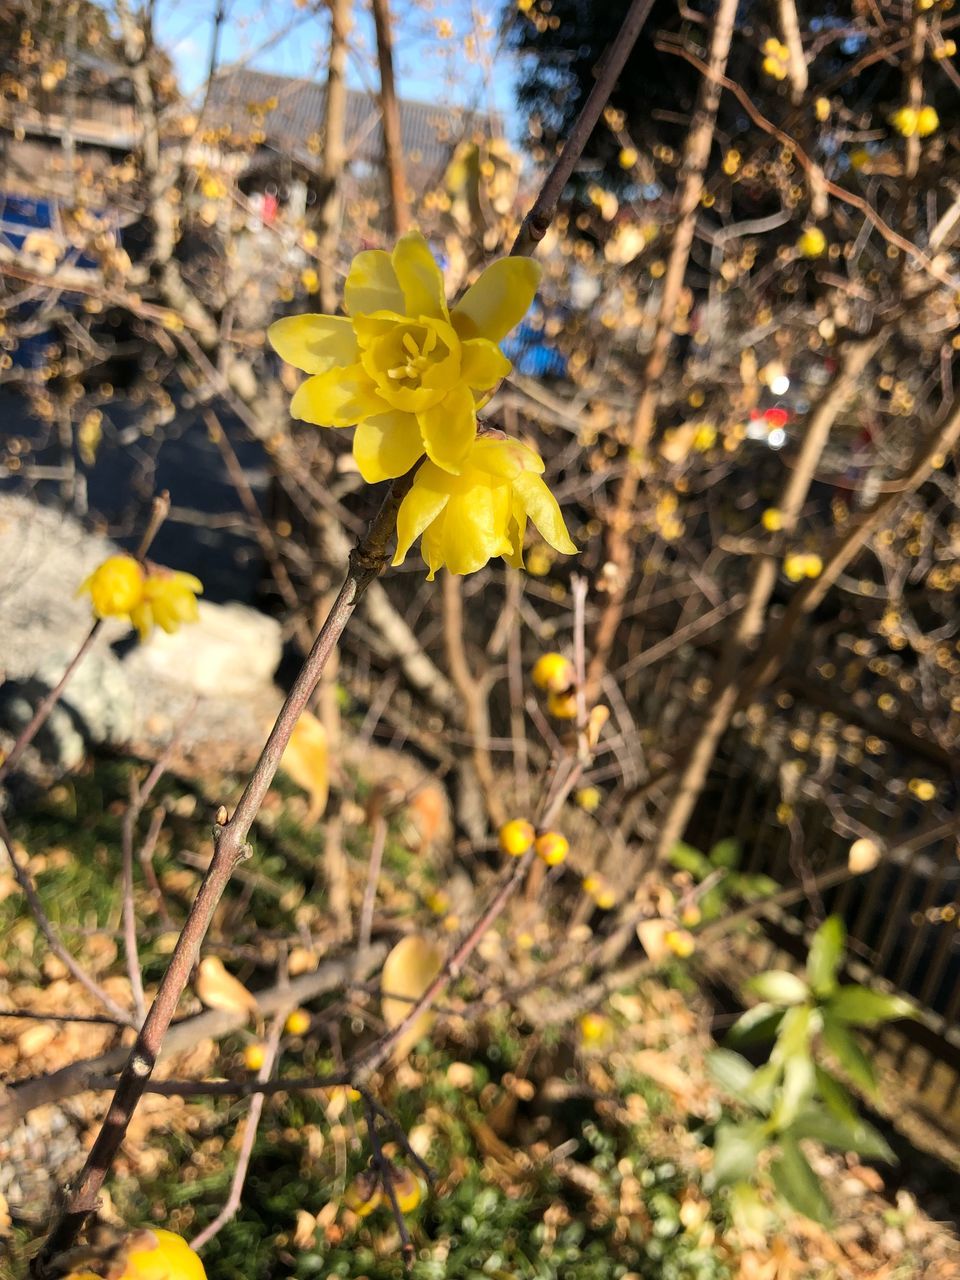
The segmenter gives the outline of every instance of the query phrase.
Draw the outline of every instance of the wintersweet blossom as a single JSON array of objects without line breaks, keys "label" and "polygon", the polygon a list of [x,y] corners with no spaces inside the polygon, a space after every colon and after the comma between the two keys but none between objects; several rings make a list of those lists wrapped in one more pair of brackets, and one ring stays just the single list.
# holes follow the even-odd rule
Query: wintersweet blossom
[{"label": "wintersweet blossom", "polygon": [[101,1274],[110,1276],[112,1280],[206,1280],[206,1274],[200,1258],[181,1237],[172,1232],[157,1228],[151,1228],[132,1233],[118,1248],[111,1250],[109,1256],[97,1257],[93,1252],[82,1269],[72,1271],[64,1280],[101,1280]]},{"label": "wintersweet blossom", "polygon": [[187,573],[165,569],[159,569],[145,578],[143,597],[140,603],[130,611],[130,619],[139,632],[141,639],[146,639],[155,624],[168,634],[176,632],[182,623],[198,621],[199,613],[196,595],[203,592],[202,583],[195,577]]},{"label": "wintersweet blossom", "polygon": [[352,449],[362,477],[370,484],[405,474],[424,453],[436,467],[456,477],[464,471],[477,434],[476,413],[512,366],[497,345],[525,314],[533,299],[540,277],[540,266],[526,257],[504,258],[492,263],[451,309],[445,301],[443,276],[422,234],[415,231],[400,238],[391,254],[381,250],[361,251],[353,260],[343,291],[346,316],[310,314],[279,319],[268,330],[269,341],[283,360],[308,374],[291,401],[291,415],[314,425],[336,427],[357,426]]},{"label": "wintersweet blossom", "polygon": [[94,615],[102,619],[110,617],[124,618],[136,627],[142,640],[146,638],[155,624],[168,633],[175,632],[183,622],[195,622],[199,616],[196,595],[204,591],[201,582],[192,575],[152,565],[148,571],[132,556],[121,554],[109,557],[81,584],[76,594],[89,593]]},{"label": "wintersweet blossom", "polygon": [[428,460],[423,463],[399,509],[397,525],[398,544],[393,564],[402,563],[415,539],[422,536],[421,553],[429,569],[428,580],[443,566],[457,575],[473,573],[484,567],[491,558],[501,556],[514,567],[522,567],[522,552],[527,519],[531,520],[544,540],[558,552],[573,555],[577,549],[570,538],[557,502],[541,477],[545,464],[535,451],[516,441],[484,436],[476,440],[462,464],[461,474],[455,476]]}]

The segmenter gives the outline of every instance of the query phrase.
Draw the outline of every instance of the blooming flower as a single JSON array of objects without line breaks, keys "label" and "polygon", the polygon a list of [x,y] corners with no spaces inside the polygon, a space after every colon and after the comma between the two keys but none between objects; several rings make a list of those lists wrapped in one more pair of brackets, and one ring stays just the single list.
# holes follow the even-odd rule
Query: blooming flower
[{"label": "blooming flower", "polygon": [[455,574],[469,574],[483,568],[491,557],[502,556],[512,565],[521,568],[524,536],[528,516],[546,542],[563,554],[573,554],[577,551],[567,532],[558,504],[541,477],[543,462],[535,451],[516,441],[487,437],[477,439],[463,461],[461,474],[455,475],[428,460],[420,467],[397,515],[398,544],[393,564],[401,564],[415,539],[422,535],[421,554],[429,568],[428,581],[442,565]]},{"label": "blooming flower", "polygon": [[131,1234],[111,1256],[102,1259],[91,1256],[89,1263],[98,1267],[98,1272],[86,1268],[72,1272],[64,1280],[100,1280],[100,1269],[114,1280],[206,1280],[206,1274],[200,1258],[181,1237],[169,1231],[152,1227]]},{"label": "blooming flower", "polygon": [[139,632],[141,640],[146,639],[155,624],[168,634],[176,632],[182,622],[197,622],[199,613],[196,595],[203,592],[202,583],[195,577],[187,573],[159,568],[144,579],[142,600],[129,611],[131,621]]},{"label": "blooming flower", "polygon": [[144,572],[141,566],[131,555],[116,555],[110,557],[88,576],[78,589],[77,593],[90,592],[93,611],[96,617],[128,616],[131,610],[140,603],[143,593]]},{"label": "blooming flower", "polygon": [[309,374],[291,400],[292,416],[319,426],[357,426],[352,450],[363,479],[371,483],[405,474],[424,452],[437,468],[456,476],[465,468],[477,433],[476,412],[512,367],[497,345],[518,322],[531,304],[541,275],[539,265],[523,257],[501,259],[490,265],[451,310],[445,301],[443,277],[421,233],[404,235],[392,251],[363,251],[354,258],[344,289],[345,317],[311,314],[280,319],[269,328],[268,339],[282,359]]}]

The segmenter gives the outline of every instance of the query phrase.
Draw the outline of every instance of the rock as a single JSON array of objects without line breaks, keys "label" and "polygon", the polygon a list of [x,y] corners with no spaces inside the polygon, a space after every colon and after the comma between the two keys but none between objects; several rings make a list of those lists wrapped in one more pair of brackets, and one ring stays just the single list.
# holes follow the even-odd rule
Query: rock
[{"label": "rock", "polygon": [[[272,680],[281,658],[281,624],[244,605],[200,602],[200,619],[172,636],[157,631],[142,645],[126,624],[110,619],[69,681],[63,696],[35,743],[42,762],[58,770],[77,767],[89,745],[108,745],[150,755],[162,752],[175,737],[193,764],[224,772],[247,765],[257,754],[282,697]],[[0,603],[4,620],[0,633],[0,743],[8,747],[44,695],[57,683],[90,627],[89,600],[75,597],[78,586],[96,566],[120,549],[103,536],[86,531],[76,519],[19,496],[0,495]]]}]

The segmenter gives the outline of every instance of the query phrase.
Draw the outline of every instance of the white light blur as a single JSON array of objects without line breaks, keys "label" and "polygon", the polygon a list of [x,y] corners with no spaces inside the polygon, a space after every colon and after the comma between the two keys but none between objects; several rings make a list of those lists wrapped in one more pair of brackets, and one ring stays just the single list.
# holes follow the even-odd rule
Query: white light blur
[{"label": "white light blur", "polygon": [[772,378],[769,384],[770,391],[776,396],[782,396],[789,390],[790,384],[790,379],[785,373],[781,373]]},{"label": "white light blur", "polygon": [[786,443],[786,433],[783,429],[778,427],[770,431],[767,440],[769,447],[776,449],[780,449]]}]

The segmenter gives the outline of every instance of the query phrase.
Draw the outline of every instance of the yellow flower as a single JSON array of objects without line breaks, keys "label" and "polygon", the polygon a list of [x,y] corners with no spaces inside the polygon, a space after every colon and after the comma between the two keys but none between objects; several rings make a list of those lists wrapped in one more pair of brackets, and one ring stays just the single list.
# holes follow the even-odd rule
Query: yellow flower
[{"label": "yellow flower", "polygon": [[285,1031],[291,1035],[298,1036],[302,1035],[309,1029],[311,1021],[310,1015],[304,1010],[298,1009],[291,1012],[286,1019],[284,1026]]},{"label": "yellow flower", "polygon": [[582,888],[593,900],[597,908],[601,910],[610,910],[617,904],[617,896],[615,891],[608,881],[600,873],[594,872],[583,879]]},{"label": "yellow flower", "polygon": [[521,257],[499,259],[488,267],[451,310],[446,305],[442,275],[422,235],[416,231],[401,238],[391,254],[381,250],[364,251],[355,256],[344,289],[345,317],[311,314],[281,319],[269,327],[268,338],[282,359],[310,375],[295,393],[289,410],[294,417],[319,426],[342,427],[357,425],[352,450],[363,479],[371,483],[405,474],[425,451],[433,465],[456,476],[467,466],[476,435],[476,412],[512,366],[497,345],[522,318],[533,299],[540,277],[540,265]]},{"label": "yellow flower", "polygon": [[413,1211],[420,1204],[422,1193],[419,1181],[414,1173],[408,1169],[393,1171],[393,1189],[399,1210],[405,1214]]},{"label": "yellow flower", "polygon": [[817,258],[823,254],[827,246],[827,241],[824,233],[819,227],[807,227],[797,240],[797,250],[803,256],[809,258]]},{"label": "yellow flower", "polygon": [[344,1205],[359,1217],[366,1217],[378,1207],[382,1200],[382,1191],[379,1180],[379,1176],[374,1170],[366,1170],[357,1175],[344,1191]]},{"label": "yellow flower", "polygon": [[573,691],[560,693],[548,692],[547,705],[548,713],[558,719],[574,719],[577,715],[577,698]]},{"label": "yellow flower", "polygon": [[597,810],[602,800],[602,794],[598,788],[593,786],[589,786],[580,789],[575,793],[574,798],[576,804],[586,812],[591,813]]},{"label": "yellow flower", "polygon": [[144,579],[142,600],[129,611],[130,620],[139,632],[141,639],[145,639],[155,624],[168,634],[175,633],[183,622],[197,622],[199,613],[196,595],[203,592],[202,583],[193,575],[158,567]]},{"label": "yellow flower", "polygon": [[686,958],[693,954],[696,944],[693,935],[683,928],[676,930],[669,930],[664,937],[665,944],[678,958]]},{"label": "yellow flower", "polygon": [[569,842],[561,833],[554,831],[548,831],[537,837],[535,844],[537,855],[549,866],[557,866],[565,860],[569,852]]},{"label": "yellow flower", "polygon": [[778,532],[782,527],[783,522],[781,510],[775,508],[766,508],[761,515],[761,522],[764,528],[769,532]]},{"label": "yellow flower", "polygon": [[[206,1274],[200,1258],[180,1236],[164,1229],[150,1228],[132,1233],[123,1243],[114,1262],[110,1265],[108,1273],[115,1280],[206,1280]],[[64,1280],[101,1280],[97,1274],[87,1269],[70,1273]]]},{"label": "yellow flower", "polygon": [[140,564],[130,555],[114,555],[104,561],[79,587],[77,593],[90,592],[93,613],[99,618],[128,616],[143,600],[144,573]]},{"label": "yellow flower", "polygon": [[817,578],[822,571],[823,566],[821,557],[816,554],[792,553],[785,557],[783,567],[785,575],[791,582],[798,582],[805,578]]},{"label": "yellow flower", "polygon": [[909,107],[902,107],[891,115],[890,120],[895,129],[904,137],[911,137],[917,130],[917,123],[918,113],[916,109]]},{"label": "yellow flower", "polygon": [[402,564],[413,542],[422,535],[421,554],[429,568],[428,581],[443,565],[453,574],[470,574],[484,567],[492,557],[501,556],[511,565],[520,569],[526,525],[528,516],[546,542],[563,554],[574,554],[577,550],[569,537],[558,504],[541,477],[543,462],[535,451],[515,441],[485,437],[477,439],[461,462],[461,474],[453,475],[429,459],[420,467],[397,515],[398,543],[393,564]]},{"label": "yellow flower", "polygon": [[513,819],[501,826],[499,833],[499,843],[502,850],[511,856],[519,857],[528,851],[535,839],[535,829],[529,821],[522,819]]},{"label": "yellow flower", "polygon": [[243,1056],[244,1065],[248,1071],[257,1071],[262,1067],[265,1060],[265,1050],[263,1045],[258,1042],[250,1044],[244,1049]]},{"label": "yellow flower", "polygon": [[762,64],[762,69],[766,74],[779,81],[785,79],[787,74],[787,70],[786,61],[772,55],[764,58]]},{"label": "yellow flower", "polygon": [[638,158],[638,153],[636,149],[632,147],[625,147],[619,152],[618,161],[622,169],[631,169],[637,164]]},{"label": "yellow flower", "polygon": [[921,107],[917,114],[916,127],[917,135],[922,138],[931,135],[939,128],[939,117],[934,107],[928,105]]},{"label": "yellow flower", "polygon": [[612,1026],[610,1020],[602,1014],[595,1012],[589,1012],[581,1016],[579,1023],[581,1038],[584,1046],[594,1047],[608,1043],[612,1037]]},{"label": "yellow flower", "polygon": [[909,781],[908,786],[911,793],[917,798],[922,801],[929,801],[936,797],[937,789],[934,783],[927,779],[914,778]]},{"label": "yellow flower", "polygon": [[829,118],[831,107],[830,100],[822,96],[816,99],[814,104],[816,119],[820,122],[824,122]]},{"label": "yellow flower", "polygon": [[571,661],[560,653],[548,652],[540,656],[535,663],[531,673],[532,682],[539,688],[561,693],[572,686],[575,680],[575,670]]}]

